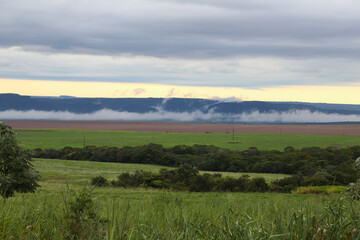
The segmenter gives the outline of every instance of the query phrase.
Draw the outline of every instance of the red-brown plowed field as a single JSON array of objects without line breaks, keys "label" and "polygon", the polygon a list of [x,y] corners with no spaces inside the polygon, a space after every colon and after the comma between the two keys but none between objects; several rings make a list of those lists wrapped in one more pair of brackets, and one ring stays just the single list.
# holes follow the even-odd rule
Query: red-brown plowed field
[{"label": "red-brown plowed field", "polygon": [[353,135],[360,136],[360,124],[338,125],[257,125],[235,124],[222,124],[200,123],[185,123],[163,122],[133,122],[111,121],[37,121],[6,121],[6,123],[14,128],[33,128],[56,129],[79,129],[102,130],[140,131],[147,132],[182,132],[195,133],[212,132],[217,133],[232,132],[234,128],[237,133],[281,133],[304,134],[318,134],[341,135]]}]

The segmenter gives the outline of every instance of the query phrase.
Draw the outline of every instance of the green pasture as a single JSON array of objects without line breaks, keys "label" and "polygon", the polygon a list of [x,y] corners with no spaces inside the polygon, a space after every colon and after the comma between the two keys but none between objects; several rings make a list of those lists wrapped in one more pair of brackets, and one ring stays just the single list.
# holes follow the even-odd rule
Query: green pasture
[{"label": "green pasture", "polygon": [[[93,207],[97,217],[96,221],[80,220],[76,224],[81,227],[76,237],[72,237],[75,220],[66,217],[70,205],[80,190],[72,185],[68,186],[64,184],[49,183],[44,185],[42,189],[33,194],[19,194],[5,203],[0,201],[0,239],[135,239],[248,239],[305,239],[307,234],[313,237],[325,218],[327,206],[334,197],[326,196],[278,194],[236,193],[189,193],[158,191],[139,189],[118,189],[114,188],[94,189],[93,194]],[[346,228],[341,230],[346,233]]]},{"label": "green pasture", "polygon": [[[118,172],[142,169],[156,172],[158,166],[128,164],[86,162],[42,159],[34,159],[34,166],[44,178],[40,181],[41,187],[33,194],[18,194],[6,201],[0,201],[0,239],[357,239],[359,235],[359,203],[349,200],[341,195],[316,195],[265,193],[193,193],[143,189],[126,189],[109,187],[92,189],[89,183],[92,176],[101,174],[108,177],[114,177]],[[91,194],[91,200],[81,197],[83,192]],[[84,205],[89,206],[89,209],[81,210]],[[86,215],[90,208],[92,215]],[[81,204],[76,204],[79,199]]]},{"label": "green pasture", "polygon": [[22,146],[30,149],[41,148],[52,148],[59,149],[66,146],[81,147],[85,145],[106,146],[118,146],[116,147],[145,145],[151,143],[161,144],[166,147],[182,144],[189,145],[199,144],[206,145],[212,145],[233,150],[244,150],[250,147],[256,147],[259,149],[282,150],[287,146],[292,146],[296,148],[309,147],[316,146],[321,147],[338,146],[342,147],[356,145],[360,145],[360,136],[338,135],[324,135],[265,133],[235,133],[235,140],[240,143],[226,143],[232,141],[232,133],[177,133],[155,132],[135,132],[113,131],[87,130],[71,130],[49,129],[16,129],[18,133],[18,138]]},{"label": "green pasture", "polygon": [[[89,181],[91,177],[102,176],[107,178],[114,179],[121,173],[126,172],[133,172],[139,170],[158,172],[162,168],[166,168],[171,169],[168,167],[160,166],[156,165],[140,164],[112,163],[108,163],[85,161],[59,160],[57,159],[34,159],[33,162],[34,167],[41,173],[43,180],[48,181],[61,181],[84,180]],[[252,177],[264,177],[267,182],[269,182],[289,176],[284,174],[251,173],[216,172],[216,173],[220,173],[224,176],[240,177],[241,175],[246,174]],[[215,173],[215,172],[211,172],[207,171],[207,173]],[[200,172],[204,174],[204,171]]]},{"label": "green pasture", "polygon": [[[137,164],[128,164],[48,159],[34,159],[32,163],[41,176],[40,187],[35,193],[17,193],[15,197],[0,201],[0,239],[112,239],[263,239],[360,239],[360,202],[352,200],[345,193],[325,194],[235,193],[218,192],[200,193],[178,192],[140,188],[128,189],[111,187],[97,188],[90,186],[91,178],[100,175],[114,180],[120,173],[141,170],[156,172],[163,166]],[[347,146],[360,144],[360,137],[352,136],[275,134],[236,134],[236,140],[243,142],[238,144],[225,143],[232,140],[231,134],[199,133],[161,133],[76,130],[56,130],[38,129],[34,130],[18,131],[18,138],[23,146],[31,149],[40,148],[61,148],[65,146],[81,147],[85,144],[100,146],[133,146],[156,143],[169,147],[179,144],[211,144],[236,150],[242,150],[252,146],[262,149],[282,149],[287,146],[298,148],[309,146]],[[247,174],[253,177],[262,175],[268,182],[287,176],[280,174]],[[239,176],[243,173],[222,173],[224,175]]]}]

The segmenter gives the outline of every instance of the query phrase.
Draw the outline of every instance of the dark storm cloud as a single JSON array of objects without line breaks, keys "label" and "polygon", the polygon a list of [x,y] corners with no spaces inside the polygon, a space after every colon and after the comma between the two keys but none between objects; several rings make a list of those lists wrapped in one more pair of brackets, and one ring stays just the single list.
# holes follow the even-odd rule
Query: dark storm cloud
[{"label": "dark storm cloud", "polygon": [[152,0],[118,1],[113,0],[97,1],[20,1],[16,0],[8,1],[0,0],[0,47],[20,46],[27,50],[45,52],[83,53],[111,55],[140,55],[171,58],[218,58],[258,56],[311,58],[316,57],[347,58],[358,58],[360,54],[360,3],[356,1],[344,0],[324,1],[293,1],[289,0],[263,1],[242,1],[236,0],[214,1],[160,1]]}]

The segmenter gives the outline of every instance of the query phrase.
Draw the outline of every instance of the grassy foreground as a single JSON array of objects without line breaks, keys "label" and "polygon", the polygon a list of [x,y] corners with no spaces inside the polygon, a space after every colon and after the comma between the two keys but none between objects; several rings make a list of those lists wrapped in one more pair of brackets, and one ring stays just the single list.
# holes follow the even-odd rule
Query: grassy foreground
[{"label": "grassy foreground", "polygon": [[95,190],[91,209],[95,215],[91,218],[87,216],[86,211],[77,218],[68,214],[74,201],[75,194],[65,189],[61,189],[46,194],[43,190],[33,195],[20,195],[6,203],[0,202],[0,239],[7,239],[250,239],[356,239],[360,237],[358,229],[359,207],[358,203],[343,199],[333,199],[336,197],[324,197],[297,195],[273,194],[181,193],[138,190],[105,189]]},{"label": "grassy foreground", "polygon": [[319,146],[317,147],[342,146],[351,146],[360,144],[360,136],[322,135],[298,134],[245,133],[239,133],[235,134],[235,140],[242,143],[234,144],[226,143],[232,140],[232,133],[178,133],[144,132],[105,131],[97,130],[71,130],[49,129],[17,129],[18,133],[18,138],[22,146],[30,149],[41,148],[54,148],[59,149],[66,146],[77,147],[83,147],[85,141],[85,145],[106,146],[115,146],[119,147],[126,146],[137,146],[152,143],[160,144],[166,147],[183,144],[188,145],[200,144],[205,145],[213,145],[234,150],[244,150],[249,148],[255,146],[262,150],[282,150],[287,146],[292,146],[296,148]]},{"label": "grassy foreground", "polygon": [[[98,188],[90,190],[89,181],[92,176],[100,174],[111,177],[117,172],[125,169],[130,171],[140,166],[147,170],[155,171],[158,166],[127,164],[118,164],[36,159],[33,164],[43,177],[42,186],[35,194],[19,194],[5,202],[0,201],[0,239],[355,239],[359,238],[360,220],[359,203],[351,200],[343,195],[310,195],[261,193],[194,193],[161,191],[142,189]],[[82,191],[85,186],[88,190]]]}]

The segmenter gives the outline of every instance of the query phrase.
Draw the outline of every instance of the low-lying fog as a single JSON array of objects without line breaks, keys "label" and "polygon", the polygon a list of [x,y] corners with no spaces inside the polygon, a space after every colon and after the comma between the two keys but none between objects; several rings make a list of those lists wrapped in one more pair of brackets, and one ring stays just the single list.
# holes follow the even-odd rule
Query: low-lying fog
[{"label": "low-lying fog", "polygon": [[284,112],[275,112],[261,113],[258,111],[254,111],[246,113],[236,114],[225,114],[212,112],[208,113],[204,113],[200,111],[188,112],[171,112],[159,109],[157,111],[144,113],[138,113],[122,111],[115,111],[107,109],[103,109],[92,113],[79,114],[66,111],[44,111],[30,110],[26,111],[8,110],[0,112],[0,119],[5,120],[103,120],[126,121],[161,121],[184,122],[226,122],[267,123],[319,123],[342,122],[360,122],[360,115],[352,115],[330,114],[319,112],[312,112],[308,110],[295,110]]}]

